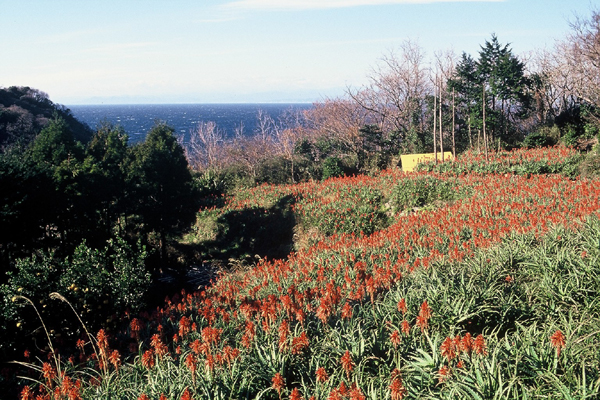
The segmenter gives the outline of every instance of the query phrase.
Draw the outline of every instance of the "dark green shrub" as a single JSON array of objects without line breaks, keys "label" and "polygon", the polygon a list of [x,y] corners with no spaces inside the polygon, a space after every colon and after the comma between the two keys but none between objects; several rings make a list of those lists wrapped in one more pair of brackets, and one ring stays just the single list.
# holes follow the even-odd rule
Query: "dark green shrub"
[{"label": "dark green shrub", "polygon": [[586,123],[584,126],[583,131],[584,129],[583,137],[587,139],[591,139],[599,134],[599,129],[597,125],[590,123]]},{"label": "dark green shrub", "polygon": [[576,128],[576,127],[575,127],[571,125],[567,126],[566,131],[562,137],[561,140],[566,146],[573,146],[577,144],[577,141],[580,135],[580,134]]},{"label": "dark green shrub", "polygon": [[265,183],[270,184],[285,184],[292,183],[292,164],[289,160],[282,156],[278,156],[267,159],[260,163],[257,169],[256,183],[261,184]]},{"label": "dark green shrub", "polygon": [[534,132],[527,135],[523,141],[524,146],[528,148],[544,147],[552,145],[553,141],[551,137],[549,137],[547,133],[542,130]]},{"label": "dark green shrub", "polygon": [[587,155],[585,159],[581,162],[580,166],[580,170],[581,176],[588,177],[596,177],[600,176],[600,154],[595,152],[591,152],[591,153]]},{"label": "dark green shrub", "polygon": [[341,160],[337,157],[328,157],[323,161],[322,174],[322,179],[324,180],[333,177],[339,177],[344,176],[344,172],[342,166]]},{"label": "dark green shrub", "polygon": [[306,193],[302,199],[295,206],[296,217],[304,229],[316,228],[322,234],[326,236],[343,233],[369,234],[386,227],[389,221],[386,215],[382,210],[383,197],[380,191],[366,185],[357,184],[348,177],[349,181],[341,180],[332,180],[318,192]]},{"label": "dark green shrub", "polygon": [[106,248],[94,250],[83,243],[77,248],[72,256],[64,259],[56,257],[53,253],[37,254],[31,257],[18,260],[14,270],[7,273],[8,279],[7,283],[0,286],[0,290],[3,300],[3,308],[0,314],[0,323],[3,339],[0,343],[0,349],[6,352],[6,347],[24,345],[18,342],[25,333],[34,339],[42,332],[36,331],[40,322],[33,309],[27,302],[19,301],[18,296],[23,296],[31,300],[37,307],[48,328],[58,333],[65,331],[72,334],[82,329],[71,310],[62,302],[50,300],[50,293],[58,292],[68,300],[90,329],[106,326],[113,321],[111,315],[119,315],[128,310],[135,311],[141,309],[152,279],[145,268],[146,250],[141,246],[131,246],[121,239],[108,241]]},{"label": "dark green shrub", "polygon": [[463,195],[452,181],[429,176],[416,176],[418,177],[404,179],[392,189],[391,198],[391,203],[396,210],[401,210],[414,207],[421,207],[436,201],[446,201],[455,199]]}]

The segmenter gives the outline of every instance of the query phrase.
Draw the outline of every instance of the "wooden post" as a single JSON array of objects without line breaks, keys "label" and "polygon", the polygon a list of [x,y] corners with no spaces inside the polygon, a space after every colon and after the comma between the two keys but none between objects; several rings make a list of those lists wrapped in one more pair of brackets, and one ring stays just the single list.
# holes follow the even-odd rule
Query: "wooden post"
[{"label": "wooden post", "polygon": [[436,75],[434,87],[434,105],[433,114],[434,118],[433,125],[433,137],[434,155],[436,165],[438,163],[437,154],[437,138],[436,140],[437,132],[437,83],[438,79],[437,75]]},{"label": "wooden post", "polygon": [[486,102],[485,89],[485,85],[484,83],[483,90],[482,100],[483,110],[483,136],[484,146],[485,156],[486,162],[489,162],[488,157],[488,147],[486,129]]},{"label": "wooden post", "polygon": [[442,110],[442,80],[440,77],[440,81],[439,106],[439,129],[440,149],[442,162],[444,161],[444,157],[443,138],[443,131]]},{"label": "wooden post", "polygon": [[456,160],[456,156],[455,137],[455,90],[453,87],[452,94],[452,145],[453,159]]}]

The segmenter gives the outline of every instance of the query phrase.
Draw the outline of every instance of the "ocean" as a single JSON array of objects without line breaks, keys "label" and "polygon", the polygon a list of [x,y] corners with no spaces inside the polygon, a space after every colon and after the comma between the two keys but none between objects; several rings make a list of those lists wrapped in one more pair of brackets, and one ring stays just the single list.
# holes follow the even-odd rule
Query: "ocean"
[{"label": "ocean", "polygon": [[183,137],[185,143],[191,130],[195,129],[199,122],[214,122],[218,128],[224,132],[226,136],[231,137],[235,134],[235,130],[242,125],[244,134],[252,134],[257,128],[259,111],[277,121],[286,111],[299,111],[311,108],[312,104],[304,103],[283,104],[275,103],[267,103],[263,104],[157,104],[135,105],[77,105],[67,106],[78,120],[87,124],[94,130],[103,121],[107,121],[122,127],[129,136],[129,143],[143,142],[145,136],[157,120],[165,122],[175,129],[175,133]]}]

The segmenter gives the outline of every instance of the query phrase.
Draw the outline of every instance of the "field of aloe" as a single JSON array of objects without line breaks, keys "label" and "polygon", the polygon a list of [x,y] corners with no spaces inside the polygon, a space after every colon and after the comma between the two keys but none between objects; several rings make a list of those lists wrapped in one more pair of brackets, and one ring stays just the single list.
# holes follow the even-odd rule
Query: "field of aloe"
[{"label": "field of aloe", "polygon": [[[59,356],[58,349],[42,361],[23,360],[29,367],[30,384],[22,389],[22,399],[160,399],[484,399],[525,398],[591,399],[600,397],[600,186],[597,180],[571,178],[579,156],[574,150],[559,148],[492,154],[493,169],[474,166],[486,163],[470,153],[454,162],[412,174],[390,169],[373,176],[348,177],[286,186],[262,186],[228,197],[223,206],[200,211],[200,222],[227,217],[280,213],[294,223],[294,244],[287,258],[262,259],[253,265],[223,273],[209,285],[194,293],[182,292],[151,312],[122,316],[127,323],[121,332],[91,332],[79,339],[73,356]],[[275,240],[280,232],[263,232]]]}]

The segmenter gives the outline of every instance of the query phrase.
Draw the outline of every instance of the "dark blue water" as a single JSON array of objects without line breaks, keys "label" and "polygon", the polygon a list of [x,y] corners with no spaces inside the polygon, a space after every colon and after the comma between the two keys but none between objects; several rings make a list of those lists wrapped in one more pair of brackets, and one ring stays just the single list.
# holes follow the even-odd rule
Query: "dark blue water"
[{"label": "dark blue water", "polygon": [[74,116],[94,129],[103,121],[107,121],[124,128],[130,139],[130,143],[142,141],[147,133],[153,126],[157,120],[165,122],[175,129],[176,134],[187,138],[190,131],[196,127],[199,122],[215,122],[218,128],[230,137],[234,135],[236,129],[243,125],[243,132],[247,135],[252,134],[257,128],[259,109],[263,114],[268,115],[276,121],[285,113],[304,110],[313,107],[309,104],[303,103],[297,104],[181,104],[119,105],[78,105],[68,106]]}]

